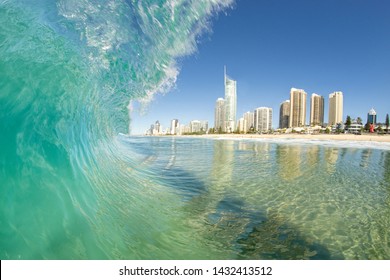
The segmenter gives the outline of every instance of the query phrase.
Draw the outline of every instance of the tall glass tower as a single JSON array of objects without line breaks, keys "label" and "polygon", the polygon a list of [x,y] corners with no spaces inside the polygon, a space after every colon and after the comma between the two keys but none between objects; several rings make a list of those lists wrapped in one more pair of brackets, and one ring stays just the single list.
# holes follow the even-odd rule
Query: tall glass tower
[{"label": "tall glass tower", "polygon": [[226,66],[224,69],[224,75],[225,95],[225,99],[224,97],[225,103],[225,132],[230,133],[234,132],[236,128],[236,118],[237,102],[236,85],[236,81],[227,76],[226,71]]},{"label": "tall glass tower", "polygon": [[367,122],[371,124],[376,124],[377,120],[377,115],[374,109],[372,108],[368,113],[367,118]]}]

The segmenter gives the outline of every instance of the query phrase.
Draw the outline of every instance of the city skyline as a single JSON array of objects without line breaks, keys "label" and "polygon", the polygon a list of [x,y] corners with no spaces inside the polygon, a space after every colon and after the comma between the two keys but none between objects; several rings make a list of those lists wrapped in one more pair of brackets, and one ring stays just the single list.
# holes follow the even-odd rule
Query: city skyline
[{"label": "city skyline", "polygon": [[[387,51],[390,47],[389,39],[385,36],[390,28],[390,21],[384,12],[386,4],[380,1],[373,1],[369,3],[358,1],[325,1],[314,4],[309,1],[298,1],[293,4],[286,1],[273,2],[259,1],[248,3],[244,1],[237,1],[235,7],[212,19],[211,32],[202,36],[196,53],[180,61],[181,72],[174,89],[164,95],[156,95],[155,100],[151,102],[143,115],[139,115],[139,105],[135,103],[132,115],[133,134],[142,134],[149,125],[157,120],[168,125],[173,118],[179,119],[181,123],[188,123],[194,119],[207,119],[211,124],[214,117],[215,101],[224,95],[223,76],[221,69],[226,64],[230,74],[237,82],[237,120],[246,112],[261,106],[272,108],[274,113],[272,128],[279,127],[278,113],[281,102],[288,99],[288,92],[291,87],[302,88],[310,95],[315,93],[325,97],[326,101],[329,94],[336,91],[342,91],[344,96],[344,104],[343,121],[348,114],[353,118],[360,117],[365,123],[368,110],[375,107],[378,122],[384,122],[386,114],[390,111],[386,99],[390,90],[388,78],[390,71],[387,66],[390,56]],[[328,122],[329,103],[325,102],[325,123]],[[310,108],[306,109],[306,124],[310,119]],[[295,14],[294,21],[291,21],[291,14]]]}]

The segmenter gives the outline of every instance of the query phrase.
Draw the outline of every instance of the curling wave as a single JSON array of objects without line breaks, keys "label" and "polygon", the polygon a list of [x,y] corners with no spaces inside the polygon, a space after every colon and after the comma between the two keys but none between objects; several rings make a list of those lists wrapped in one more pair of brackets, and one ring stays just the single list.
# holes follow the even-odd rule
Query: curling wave
[{"label": "curling wave", "polygon": [[123,148],[115,137],[120,132],[127,132],[129,125],[128,111],[133,100],[148,102],[156,92],[167,91],[174,83],[179,71],[177,59],[196,51],[196,38],[209,27],[209,17],[232,4],[230,0],[156,0],[142,1],[120,0],[113,1],[71,0],[54,1],[0,0],[0,9],[0,234],[0,259],[40,259],[179,258],[191,257],[191,252],[185,249],[186,244],[178,244],[177,248],[167,250],[160,244],[165,239],[174,239],[170,224],[179,222],[180,218],[168,214],[169,194],[161,195],[158,182],[154,181],[153,174],[140,165],[131,149]]}]

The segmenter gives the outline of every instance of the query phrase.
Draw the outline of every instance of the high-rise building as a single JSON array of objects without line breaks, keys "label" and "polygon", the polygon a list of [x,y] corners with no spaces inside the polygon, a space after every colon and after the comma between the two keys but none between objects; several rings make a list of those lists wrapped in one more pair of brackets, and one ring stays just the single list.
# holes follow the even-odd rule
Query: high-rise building
[{"label": "high-rise building", "polygon": [[173,119],[171,122],[170,133],[171,135],[175,135],[178,134],[179,130],[179,121],[177,119]]},{"label": "high-rise building", "polygon": [[247,127],[247,123],[244,117],[243,117],[239,119],[237,127],[237,131],[241,133],[246,133],[248,131]]},{"label": "high-rise building", "polygon": [[158,135],[162,134],[162,127],[159,121],[157,120],[154,125],[152,130],[152,127],[151,126],[152,131],[151,132],[152,135]]},{"label": "high-rise building", "polygon": [[190,132],[192,133],[196,133],[201,131],[201,122],[198,120],[194,120],[190,121]]},{"label": "high-rise building", "polygon": [[218,98],[216,102],[215,109],[214,130],[215,129],[216,132],[220,132],[225,131],[225,102],[223,98]]},{"label": "high-rise building", "polygon": [[374,124],[375,125],[377,121],[377,115],[374,109],[373,108],[368,112],[367,119],[367,123],[372,124]]},{"label": "high-rise building", "polygon": [[307,96],[306,92],[302,89],[291,88],[290,95],[290,110],[289,123],[289,127],[300,127],[305,126],[306,122],[306,102]]},{"label": "high-rise building", "polygon": [[255,131],[262,132],[268,132],[272,127],[272,108],[262,107],[260,107],[254,110],[254,121]]},{"label": "high-rise building", "polygon": [[287,100],[282,103],[281,103],[280,107],[279,124],[279,128],[283,129],[284,128],[288,128],[289,126],[290,107],[290,100]]},{"label": "high-rise building", "polygon": [[208,121],[204,120],[200,121],[200,128],[201,132],[206,133],[208,132]]},{"label": "high-rise building", "polygon": [[208,121],[203,120],[203,121],[196,120],[192,120],[189,125],[190,129],[190,133],[207,133],[208,129]]},{"label": "high-rise building", "polygon": [[335,125],[343,122],[343,96],[342,92],[335,92],[330,94],[329,95],[329,113],[328,124],[331,125]]},{"label": "high-rise building", "polygon": [[226,66],[225,68],[224,74],[225,96],[225,130],[223,131],[230,133],[234,132],[234,131],[236,127],[236,112],[237,102],[236,85],[236,81],[227,76],[226,71]]},{"label": "high-rise building", "polygon": [[313,126],[320,125],[318,126],[323,126],[324,120],[324,100],[323,96],[313,93],[311,97],[310,117],[310,125]]},{"label": "high-rise building", "polygon": [[246,123],[246,132],[250,131],[252,127],[254,130],[254,112],[251,112],[249,111],[243,114],[245,115],[243,116]]}]

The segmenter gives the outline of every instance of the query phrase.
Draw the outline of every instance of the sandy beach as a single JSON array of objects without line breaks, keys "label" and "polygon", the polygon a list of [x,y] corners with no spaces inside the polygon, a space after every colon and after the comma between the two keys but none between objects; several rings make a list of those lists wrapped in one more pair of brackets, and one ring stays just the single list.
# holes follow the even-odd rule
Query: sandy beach
[{"label": "sandy beach", "polygon": [[224,138],[249,139],[257,138],[264,139],[294,139],[317,140],[324,140],[347,141],[357,141],[380,142],[390,142],[390,134],[386,135],[370,134],[357,135],[351,134],[298,134],[207,134],[203,135],[182,135],[178,137],[189,137],[212,138]]}]

